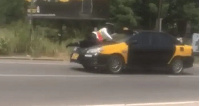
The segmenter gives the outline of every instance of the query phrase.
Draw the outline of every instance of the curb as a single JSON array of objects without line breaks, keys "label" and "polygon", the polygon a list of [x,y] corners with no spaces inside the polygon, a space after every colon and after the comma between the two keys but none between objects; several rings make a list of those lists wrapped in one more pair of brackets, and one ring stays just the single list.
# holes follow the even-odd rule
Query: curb
[{"label": "curb", "polygon": [[24,57],[0,57],[0,59],[13,60],[34,60],[47,61],[67,61],[63,59],[59,59],[47,58],[30,58],[26,57],[28,58]]},{"label": "curb", "polygon": [[[48,58],[36,58],[22,57],[0,57],[0,59],[13,60],[33,60],[46,61],[68,61],[64,59],[60,59]],[[199,67],[199,64],[195,63],[192,65],[197,66]]]},{"label": "curb", "polygon": [[65,61],[67,60],[61,59],[43,59],[33,58],[30,60],[34,60],[47,61]]},{"label": "curb", "polygon": [[15,57],[0,57],[0,59],[4,59],[15,60],[31,60],[31,58],[23,58],[17,57],[19,58]]}]

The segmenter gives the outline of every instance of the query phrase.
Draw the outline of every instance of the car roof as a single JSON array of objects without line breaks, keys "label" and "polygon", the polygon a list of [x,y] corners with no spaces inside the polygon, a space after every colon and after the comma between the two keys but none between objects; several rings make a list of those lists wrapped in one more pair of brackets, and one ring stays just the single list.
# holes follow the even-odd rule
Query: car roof
[{"label": "car roof", "polygon": [[132,31],[140,33],[144,32],[149,33],[147,32],[151,33],[153,32],[156,33],[166,33],[164,32],[160,32],[152,30],[134,30]]},{"label": "car roof", "polygon": [[140,33],[152,33],[157,34],[155,33],[159,34],[163,34],[173,36],[170,34],[165,32],[161,32],[150,30],[133,30],[133,33],[139,34]]}]

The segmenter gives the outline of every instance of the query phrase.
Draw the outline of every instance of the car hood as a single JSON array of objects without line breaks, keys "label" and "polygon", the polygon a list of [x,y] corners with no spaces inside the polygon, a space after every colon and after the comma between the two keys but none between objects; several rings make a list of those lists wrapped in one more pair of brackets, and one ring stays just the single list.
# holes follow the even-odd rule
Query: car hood
[{"label": "car hood", "polygon": [[96,45],[95,45],[89,48],[96,48],[106,46],[116,44],[120,42],[110,41],[106,41],[108,42],[104,42],[100,44]]},{"label": "car hood", "polygon": [[84,45],[86,44],[81,43],[84,44],[80,46],[80,48],[87,49],[96,48],[104,46],[111,45],[119,43],[120,42],[110,41],[104,41],[104,42],[97,44],[93,45],[95,44],[91,44],[90,46],[90,44],[86,46]]}]

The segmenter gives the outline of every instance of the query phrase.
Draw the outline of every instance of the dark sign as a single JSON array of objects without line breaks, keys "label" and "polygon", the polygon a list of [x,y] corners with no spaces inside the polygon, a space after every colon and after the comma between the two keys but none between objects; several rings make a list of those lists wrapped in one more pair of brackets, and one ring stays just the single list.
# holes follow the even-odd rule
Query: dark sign
[{"label": "dark sign", "polygon": [[34,2],[34,6],[32,6],[32,9],[28,9],[28,16],[32,16],[34,18],[46,18],[63,19],[80,19],[99,20],[104,20],[108,18],[109,16],[109,0],[63,0],[66,2],[61,2],[62,0],[37,0]]}]

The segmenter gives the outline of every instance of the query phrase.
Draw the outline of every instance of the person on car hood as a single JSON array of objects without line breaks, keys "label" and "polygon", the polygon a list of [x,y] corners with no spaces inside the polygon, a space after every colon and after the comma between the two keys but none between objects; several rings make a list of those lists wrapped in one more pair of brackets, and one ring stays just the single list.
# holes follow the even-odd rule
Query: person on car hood
[{"label": "person on car hood", "polygon": [[93,36],[95,36],[98,41],[101,42],[105,40],[109,41],[113,39],[112,36],[112,35],[114,32],[113,31],[113,27],[112,29],[113,25],[114,24],[108,23],[106,23],[106,27],[104,27],[97,31],[93,31],[92,34],[93,32]]}]

